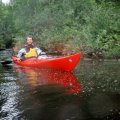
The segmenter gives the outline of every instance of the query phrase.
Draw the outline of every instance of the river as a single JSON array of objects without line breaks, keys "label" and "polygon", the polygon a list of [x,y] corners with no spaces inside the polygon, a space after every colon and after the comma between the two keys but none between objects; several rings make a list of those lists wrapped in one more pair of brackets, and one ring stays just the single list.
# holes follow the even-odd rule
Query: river
[{"label": "river", "polygon": [[75,69],[72,73],[47,69],[25,68],[19,67],[15,65],[4,66],[0,65],[0,120],[120,120],[120,62],[114,61],[89,61],[81,60]]}]

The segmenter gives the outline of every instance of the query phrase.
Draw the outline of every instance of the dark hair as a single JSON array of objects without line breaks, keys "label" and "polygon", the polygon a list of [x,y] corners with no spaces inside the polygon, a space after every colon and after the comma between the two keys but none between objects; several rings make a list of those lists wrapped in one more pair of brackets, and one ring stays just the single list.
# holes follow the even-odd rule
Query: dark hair
[{"label": "dark hair", "polygon": [[26,38],[26,41],[28,37],[33,39],[33,36],[32,35],[28,35]]}]

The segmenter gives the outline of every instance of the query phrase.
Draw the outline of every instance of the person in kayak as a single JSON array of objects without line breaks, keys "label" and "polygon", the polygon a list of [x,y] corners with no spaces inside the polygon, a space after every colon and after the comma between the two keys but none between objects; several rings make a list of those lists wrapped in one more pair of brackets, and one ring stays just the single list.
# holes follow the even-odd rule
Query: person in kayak
[{"label": "person in kayak", "polygon": [[26,40],[26,44],[24,48],[23,48],[18,52],[17,57],[23,60],[29,58],[34,57],[38,57],[42,52],[43,54],[42,50],[35,46],[33,42],[33,37],[31,36],[27,36]]}]

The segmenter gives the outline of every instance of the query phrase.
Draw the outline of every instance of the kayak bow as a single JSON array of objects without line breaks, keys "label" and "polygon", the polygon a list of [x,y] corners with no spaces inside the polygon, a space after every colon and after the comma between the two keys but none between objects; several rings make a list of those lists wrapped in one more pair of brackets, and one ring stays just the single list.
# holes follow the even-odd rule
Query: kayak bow
[{"label": "kayak bow", "polygon": [[31,58],[24,60],[20,61],[22,60],[20,60],[15,56],[12,57],[13,62],[18,65],[23,66],[30,67],[43,68],[47,68],[60,69],[66,71],[72,71],[75,67],[79,61],[81,56],[81,53],[76,53],[76,54],[63,57],[51,58],[48,57],[44,58]]}]

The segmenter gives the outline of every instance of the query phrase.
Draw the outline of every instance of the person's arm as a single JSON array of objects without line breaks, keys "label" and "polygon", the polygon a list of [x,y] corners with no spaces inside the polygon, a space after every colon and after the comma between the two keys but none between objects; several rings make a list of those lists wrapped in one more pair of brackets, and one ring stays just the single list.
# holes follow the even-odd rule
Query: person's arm
[{"label": "person's arm", "polygon": [[35,49],[36,49],[38,56],[42,53],[42,50],[36,47]]},{"label": "person's arm", "polygon": [[23,54],[27,53],[26,52],[24,48],[23,48],[18,52],[17,57],[21,59],[22,59]]}]

